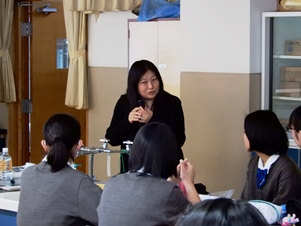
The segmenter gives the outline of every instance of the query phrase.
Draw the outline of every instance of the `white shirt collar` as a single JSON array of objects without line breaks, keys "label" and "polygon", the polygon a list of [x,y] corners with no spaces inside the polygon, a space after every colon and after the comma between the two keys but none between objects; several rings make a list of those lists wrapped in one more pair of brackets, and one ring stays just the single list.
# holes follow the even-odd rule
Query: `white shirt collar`
[{"label": "white shirt collar", "polygon": [[[137,172],[142,173],[144,173],[144,167],[140,168]],[[146,174],[146,175],[151,176],[153,176],[151,174],[147,173]]]},{"label": "white shirt collar", "polygon": [[264,170],[262,169],[267,169],[267,173],[269,173],[269,170],[271,166],[279,157],[279,155],[277,154],[273,154],[275,155],[271,155],[268,159],[265,165],[263,167],[263,162],[261,158],[259,158],[258,164],[258,168]]},{"label": "white shirt collar", "polygon": [[[74,167],[74,163],[70,163],[69,160],[67,163],[71,168],[76,169]],[[47,154],[41,161],[43,162],[47,162]]]},{"label": "white shirt collar", "polygon": [[42,160],[42,162],[47,162],[47,156],[46,154]]}]

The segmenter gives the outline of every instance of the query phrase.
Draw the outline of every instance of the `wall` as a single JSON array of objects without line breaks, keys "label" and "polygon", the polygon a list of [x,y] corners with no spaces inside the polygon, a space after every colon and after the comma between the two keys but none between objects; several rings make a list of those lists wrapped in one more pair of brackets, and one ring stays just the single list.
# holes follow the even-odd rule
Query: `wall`
[{"label": "wall", "polygon": [[[90,108],[88,112],[88,146],[100,147],[102,143],[98,140],[104,138],[106,129],[109,125],[113,112],[114,106],[121,94],[125,93],[126,89],[128,58],[127,42],[128,38],[127,27],[127,20],[138,18],[130,12],[105,12],[99,15],[99,19],[96,21],[93,15],[89,16],[88,30],[89,30],[88,44],[89,53],[88,57],[89,75],[88,83],[89,87]],[[107,180],[107,154],[100,154],[95,156],[94,166],[94,173],[98,180]],[[111,174],[117,174],[119,171],[119,154],[112,154],[112,170]],[[118,149],[118,147],[108,147],[111,149]]]},{"label": "wall", "polygon": [[260,89],[260,74],[234,73],[183,72],[181,78],[181,96],[186,122],[186,131],[187,139],[183,148],[185,155],[194,165],[197,172],[196,182],[201,182],[207,186],[207,190],[211,192],[235,189],[235,197],[238,198],[244,183],[248,161],[250,156],[244,148],[243,139],[243,124],[244,118],[250,110],[258,109],[260,105],[260,98],[258,90]]},{"label": "wall", "polygon": [[101,13],[98,20],[96,21],[93,15],[89,16],[89,20],[88,29],[89,33],[88,42],[88,66],[93,67],[122,67],[127,68],[128,64],[128,28],[127,19],[135,19],[138,17],[132,13],[128,11],[129,12],[107,12]]},{"label": "wall", "polygon": [[[102,138],[104,138],[106,129],[109,125],[113,112],[114,107],[120,95],[125,92],[126,87],[127,72],[127,68],[109,67],[89,67],[89,77],[88,84],[89,82],[90,100],[90,109],[88,115],[88,146],[100,147],[103,143],[99,141]],[[108,155],[102,153],[102,154],[95,155],[95,162],[94,173],[98,180],[107,180],[107,164],[106,160]],[[118,161],[119,154],[111,154],[112,170],[112,175],[119,173]],[[110,149],[118,149],[118,147],[110,147]]]},{"label": "wall", "polygon": [[[187,140],[183,148],[185,156],[193,163],[197,171],[196,182],[203,182],[211,192],[233,188],[236,190],[234,198],[238,198],[245,180],[247,166],[250,156],[245,150],[242,139],[243,133],[243,120],[246,114],[260,108],[260,46],[261,12],[269,9],[273,11],[276,7],[276,1],[266,0],[251,0],[247,1],[233,0],[230,5],[226,0],[220,2],[203,0],[181,0],[181,55],[182,55],[180,92],[185,115]],[[93,100],[92,108],[89,112],[89,145],[99,145],[98,139],[103,137],[106,129],[109,125],[115,103],[120,95],[125,92],[127,65],[127,18],[136,18],[131,12],[102,13],[97,23],[92,16],[89,17],[89,77],[90,95]],[[106,157],[101,154],[96,156],[95,173],[99,179],[108,179],[105,174],[106,164]],[[118,156],[114,156],[115,160],[112,164],[113,173],[118,171]]]},{"label": "wall", "polygon": [[182,67],[183,71],[199,71],[208,72],[212,71],[219,72],[247,72],[249,63],[249,34],[249,12],[248,1],[233,0],[230,5],[228,1],[222,1],[216,2],[201,0],[192,0],[190,1],[182,1],[181,7],[182,39],[183,64]]},{"label": "wall", "polygon": [[218,5],[214,2],[202,0],[192,0],[190,1],[182,1],[181,8],[181,20],[182,54],[181,97],[186,118],[187,140],[184,146],[185,155],[192,161],[197,171],[196,181],[204,183],[209,191],[217,191],[231,189],[235,189],[234,199],[239,197],[245,181],[247,166],[250,156],[245,149],[243,142],[243,124],[244,118],[248,113],[260,108],[260,66],[261,44],[261,12],[269,9],[276,10],[276,1],[265,0],[261,1],[255,0],[247,1],[233,0],[230,5],[227,1],[219,1]]},{"label": "wall", "polygon": [[224,72],[244,73],[255,72],[260,72],[260,60],[261,18],[261,12],[266,11],[275,11],[277,7],[276,0],[252,0],[247,1],[235,0],[231,1],[231,4],[227,1],[214,2],[205,0],[197,0],[185,1],[181,1],[181,29],[183,61],[182,67],[183,71]]}]

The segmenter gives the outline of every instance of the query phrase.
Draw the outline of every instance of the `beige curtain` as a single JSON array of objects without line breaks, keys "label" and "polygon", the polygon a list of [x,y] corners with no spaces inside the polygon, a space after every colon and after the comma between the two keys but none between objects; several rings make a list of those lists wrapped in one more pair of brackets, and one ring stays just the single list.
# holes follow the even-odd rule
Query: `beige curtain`
[{"label": "beige curtain", "polygon": [[124,11],[131,10],[140,4],[141,4],[142,0],[72,0],[72,4],[70,4],[70,6],[69,10],[80,11],[90,11],[94,12],[113,11]]},{"label": "beige curtain", "polygon": [[0,102],[10,103],[11,102],[16,102],[16,97],[14,77],[13,72],[11,60],[10,56],[9,51],[11,40],[12,22],[13,16],[13,12],[14,0],[1,0],[0,3]]},{"label": "beige curtain", "polygon": [[86,24],[87,14],[98,14],[103,11],[112,11],[131,10],[142,2],[142,0],[63,0],[64,14],[66,29],[68,44],[70,62],[69,65],[67,85],[65,100],[65,105],[79,109],[89,109],[88,96],[87,76],[86,45]]}]

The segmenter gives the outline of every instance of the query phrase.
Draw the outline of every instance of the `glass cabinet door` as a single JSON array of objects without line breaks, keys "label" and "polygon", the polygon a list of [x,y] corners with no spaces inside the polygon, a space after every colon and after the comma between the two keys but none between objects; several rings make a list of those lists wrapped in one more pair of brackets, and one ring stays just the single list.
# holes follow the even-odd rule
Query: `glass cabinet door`
[{"label": "glass cabinet door", "polygon": [[288,125],[288,119],[291,113],[297,106],[301,105],[301,17],[296,16],[292,17],[272,17],[270,20],[270,65],[269,74],[270,78],[269,101],[269,108],[275,112],[284,128]]}]

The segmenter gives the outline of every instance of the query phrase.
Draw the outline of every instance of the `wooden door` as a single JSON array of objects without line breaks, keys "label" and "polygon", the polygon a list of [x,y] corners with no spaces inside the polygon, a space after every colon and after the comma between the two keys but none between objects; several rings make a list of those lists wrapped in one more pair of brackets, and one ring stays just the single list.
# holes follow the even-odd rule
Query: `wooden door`
[{"label": "wooden door", "polygon": [[[51,8],[57,8],[57,12],[46,14],[36,12],[36,7],[42,7],[41,5],[34,4],[32,7],[32,20],[31,53],[31,68],[30,85],[32,105],[32,111],[30,119],[31,131],[30,141],[31,145],[30,150],[30,161],[36,163],[40,162],[44,155],[44,151],[39,143],[43,138],[42,130],[44,124],[49,117],[57,113],[67,113],[73,115],[80,121],[82,130],[82,138],[85,145],[86,137],[86,110],[77,110],[64,105],[68,69],[56,69],[56,43],[57,39],[67,38],[66,36],[62,1],[48,1],[50,2],[43,1],[43,3],[48,4],[49,2]],[[78,169],[86,172],[86,157],[79,157],[75,161],[83,166],[78,168]]]}]

